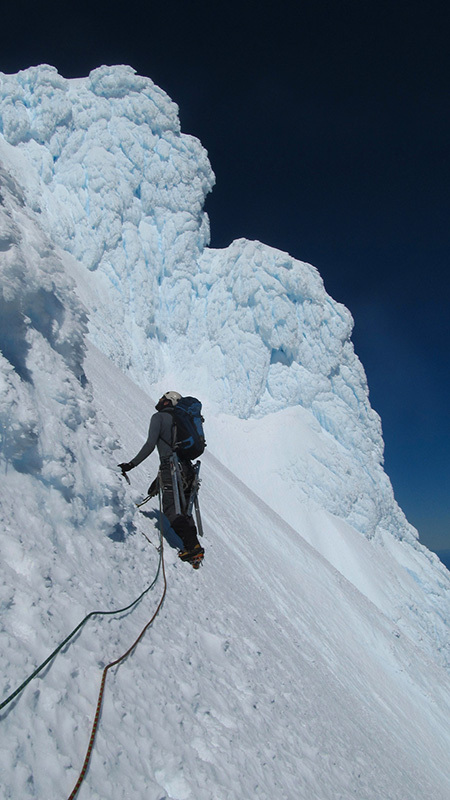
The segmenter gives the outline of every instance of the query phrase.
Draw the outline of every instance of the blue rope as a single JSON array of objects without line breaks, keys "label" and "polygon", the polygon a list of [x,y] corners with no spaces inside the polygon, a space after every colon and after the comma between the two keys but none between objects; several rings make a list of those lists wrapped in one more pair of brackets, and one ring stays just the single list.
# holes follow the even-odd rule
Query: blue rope
[{"label": "blue rope", "polygon": [[159,547],[159,561],[156,576],[150,585],[141,593],[137,599],[125,607],[117,610],[109,611],[95,611],[91,612],[87,615],[83,619],[54,651],[44,660],[27,679],[0,704],[0,710],[6,707],[44,668],[61,650],[75,635],[85,624],[91,618],[95,616],[118,615],[127,611],[136,606],[139,602],[155,585],[158,579],[161,568],[162,560],[162,551]]}]

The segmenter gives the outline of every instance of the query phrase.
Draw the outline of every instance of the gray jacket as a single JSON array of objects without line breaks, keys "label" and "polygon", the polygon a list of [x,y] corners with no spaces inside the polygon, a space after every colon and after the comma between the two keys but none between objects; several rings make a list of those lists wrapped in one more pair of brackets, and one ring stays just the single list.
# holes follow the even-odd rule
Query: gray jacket
[{"label": "gray jacket", "polygon": [[158,412],[151,417],[147,440],[139,452],[131,461],[132,466],[136,467],[152,453],[156,446],[159,453],[160,459],[166,458],[172,454],[173,450],[171,445],[172,439],[172,427],[173,419],[170,413]]}]

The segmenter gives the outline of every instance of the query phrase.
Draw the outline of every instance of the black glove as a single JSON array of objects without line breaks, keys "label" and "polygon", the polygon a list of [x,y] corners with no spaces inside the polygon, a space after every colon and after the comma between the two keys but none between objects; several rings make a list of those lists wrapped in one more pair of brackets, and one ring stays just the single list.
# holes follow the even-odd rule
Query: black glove
[{"label": "black glove", "polygon": [[128,462],[124,463],[121,463],[117,465],[121,469],[122,473],[128,472],[134,468],[134,465]]}]

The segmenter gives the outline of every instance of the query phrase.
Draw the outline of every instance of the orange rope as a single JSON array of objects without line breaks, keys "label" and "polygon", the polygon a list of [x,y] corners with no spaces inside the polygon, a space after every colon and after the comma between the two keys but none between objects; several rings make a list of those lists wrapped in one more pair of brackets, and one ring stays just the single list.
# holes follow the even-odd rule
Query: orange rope
[{"label": "orange rope", "polygon": [[124,654],[106,666],[103,671],[95,715],[85,759],[78,779],[73,790],[68,799],[73,800],[76,796],[87,772],[99,723],[107,672],[111,668],[125,660],[131,653],[141,640],[157,616],[163,604],[166,594],[167,584],[165,570],[163,547],[163,536],[161,531],[160,543],[161,553],[161,560],[164,584],[163,589],[163,593],[156,610],[152,617],[143,629],[136,640]]}]

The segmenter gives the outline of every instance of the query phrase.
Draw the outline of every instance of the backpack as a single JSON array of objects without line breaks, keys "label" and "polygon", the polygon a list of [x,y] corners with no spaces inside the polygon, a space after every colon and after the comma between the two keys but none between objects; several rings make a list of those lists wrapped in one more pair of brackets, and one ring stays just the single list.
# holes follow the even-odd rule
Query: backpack
[{"label": "backpack", "polygon": [[183,397],[178,401],[177,405],[170,409],[163,409],[172,414],[175,429],[174,434],[174,450],[181,458],[190,460],[198,457],[204,452],[206,445],[203,428],[204,419],[201,414],[202,405],[198,399],[193,397]]}]

